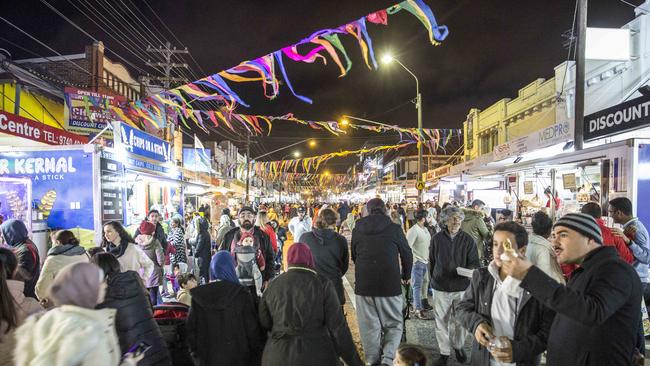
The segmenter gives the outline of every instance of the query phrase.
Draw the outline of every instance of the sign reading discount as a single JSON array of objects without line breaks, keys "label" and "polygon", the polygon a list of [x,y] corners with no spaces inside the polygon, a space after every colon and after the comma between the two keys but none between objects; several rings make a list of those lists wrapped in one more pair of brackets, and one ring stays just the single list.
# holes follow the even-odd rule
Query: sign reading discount
[{"label": "sign reading discount", "polygon": [[62,145],[85,144],[89,141],[87,137],[78,135],[59,129],[13,114],[4,111],[0,111],[0,133],[4,133],[15,136],[51,145]]}]

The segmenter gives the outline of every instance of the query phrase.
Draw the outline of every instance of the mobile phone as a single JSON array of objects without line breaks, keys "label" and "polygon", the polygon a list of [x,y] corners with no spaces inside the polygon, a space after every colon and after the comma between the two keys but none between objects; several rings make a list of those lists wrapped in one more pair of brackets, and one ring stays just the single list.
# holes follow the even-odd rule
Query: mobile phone
[{"label": "mobile phone", "polygon": [[135,357],[139,356],[147,351],[151,348],[151,345],[143,341],[140,342],[132,346],[127,352],[128,355],[128,353],[132,353]]}]

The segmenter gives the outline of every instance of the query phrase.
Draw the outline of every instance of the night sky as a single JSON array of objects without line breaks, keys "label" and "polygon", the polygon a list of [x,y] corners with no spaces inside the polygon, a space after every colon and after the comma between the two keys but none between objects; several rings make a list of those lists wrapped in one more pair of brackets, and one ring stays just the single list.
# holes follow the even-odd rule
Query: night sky
[{"label": "night sky", "polygon": [[[440,47],[429,45],[426,30],[417,19],[405,11],[390,17],[388,27],[367,24],[378,60],[384,52],[390,51],[419,77],[423,99],[424,128],[460,128],[471,107],[485,108],[501,98],[515,97],[519,89],[535,79],[553,77],[553,67],[567,59],[567,51],[562,45],[562,33],[571,28],[575,2],[567,0],[523,1],[424,0],[433,10],[439,24],[449,26],[450,34]],[[397,1],[225,1],[159,1],[147,0],[149,4],[175,35],[170,34],[143,0],[48,0],[51,4],[93,36],[139,67],[146,69],[143,62],[119,43],[148,44],[157,46],[151,33],[143,32],[143,36],[126,33],[119,14],[126,18],[130,17],[127,7],[141,18],[140,11],[173,44],[180,47],[176,37],[187,47],[200,66],[185,57],[196,77],[214,73],[295,43],[319,29],[335,27],[393,4]],[[297,100],[283,84],[278,99],[265,100],[260,83],[229,84],[252,108],[239,107],[239,113],[279,115],[291,112],[299,118],[315,120],[338,120],[343,113],[407,127],[416,127],[418,114],[409,100],[415,96],[415,81],[397,65],[370,70],[365,66],[355,39],[350,36],[341,36],[354,65],[346,77],[338,79],[338,68],[333,62],[308,64],[284,60],[289,76],[296,92],[314,99],[314,105]],[[92,40],[79,32],[38,0],[2,1],[0,14],[63,54],[81,53]],[[311,151],[304,145],[297,147],[305,156],[343,149],[356,149],[366,144],[393,144],[398,136],[356,132],[341,138],[289,122],[277,121],[270,137],[256,138],[252,150],[253,157],[307,137],[321,138],[318,148]],[[633,8],[619,1],[590,0],[589,27],[620,27],[634,17]],[[0,21],[0,47],[10,50],[15,59],[35,57],[8,43],[5,38],[41,55],[49,56],[53,54]],[[72,5],[80,8],[93,6],[115,28],[96,26]],[[222,140],[225,136],[240,139],[227,132],[208,136],[199,133],[204,139]],[[339,171],[345,168],[345,161],[332,160],[328,168]],[[270,156],[277,160],[296,149],[292,148]],[[113,53],[107,52],[109,59],[119,61]],[[107,31],[122,41],[111,39]],[[144,52],[137,50],[137,54],[144,58]],[[152,27],[145,19],[142,24]]]}]

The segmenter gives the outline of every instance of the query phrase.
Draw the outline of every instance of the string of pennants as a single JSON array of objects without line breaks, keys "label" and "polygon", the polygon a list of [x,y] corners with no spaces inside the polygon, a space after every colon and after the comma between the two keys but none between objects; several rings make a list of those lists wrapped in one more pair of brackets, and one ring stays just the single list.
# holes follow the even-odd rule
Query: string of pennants
[{"label": "string of pennants", "polygon": [[320,30],[297,43],[252,60],[245,61],[234,67],[149,97],[145,99],[127,103],[114,108],[119,116],[132,122],[139,121],[149,128],[164,128],[169,120],[189,127],[188,120],[207,132],[206,122],[217,124],[219,120],[227,125],[234,119],[246,119],[245,126],[254,130],[260,129],[258,117],[232,114],[232,118],[225,118],[224,112],[195,110],[191,104],[196,101],[215,101],[224,105],[227,114],[231,114],[238,105],[250,107],[230,86],[229,83],[261,82],[265,98],[274,99],[280,94],[281,81],[296,98],[311,104],[312,100],[305,96],[298,94],[288,76],[284,63],[286,58],[295,62],[312,63],[318,61],[326,64],[329,59],[337,65],[340,72],[339,77],[344,77],[351,68],[352,62],[339,36],[351,36],[356,39],[367,67],[371,69],[378,69],[372,42],[367,30],[367,23],[387,26],[389,16],[404,10],[415,16],[427,28],[430,44],[439,45],[447,36],[449,32],[446,26],[438,25],[431,9],[421,0],[406,0],[390,7],[373,13],[338,27]]},{"label": "string of pennants", "polygon": [[[329,153],[317,156],[287,160],[256,162],[252,163],[252,170],[255,174],[263,175],[271,179],[277,179],[284,173],[290,172],[299,173],[299,169],[303,173],[308,173],[316,172],[322,164],[330,159],[352,155],[367,154],[371,154],[383,151],[396,150],[401,149],[416,143],[415,140],[394,145],[387,145],[368,148],[364,148],[356,150],[349,150]],[[247,167],[243,163],[239,168],[243,171]]]}]

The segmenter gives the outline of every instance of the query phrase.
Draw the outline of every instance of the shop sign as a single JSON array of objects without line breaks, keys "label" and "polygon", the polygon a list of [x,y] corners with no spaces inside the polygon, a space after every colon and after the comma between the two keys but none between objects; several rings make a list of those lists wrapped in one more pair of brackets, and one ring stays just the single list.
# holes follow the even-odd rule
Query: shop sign
[{"label": "shop sign", "polygon": [[[81,237],[83,244],[88,244],[94,236],[93,191],[93,159],[92,154],[87,154],[80,150],[32,151],[0,153],[0,177],[25,178],[32,179],[32,194],[33,202],[25,203],[32,206],[32,219],[46,221],[49,228],[68,229],[74,229]],[[0,195],[0,207],[9,207],[8,200],[11,193],[2,191]]]},{"label": "shop sign", "polygon": [[519,155],[524,153],[528,151],[528,136],[524,136],[512,140],[507,142],[503,144],[497,145],[493,151],[494,161],[502,160],[509,157]]},{"label": "shop sign", "polygon": [[645,127],[650,124],[650,95],[646,95],[620,104],[589,115],[584,117],[584,140],[589,141]]},{"label": "shop sign", "polygon": [[525,181],[524,184],[524,194],[533,194],[534,192],[533,181]]},{"label": "shop sign", "polygon": [[0,133],[4,133],[15,136],[51,145],[62,145],[85,144],[89,141],[87,137],[78,135],[59,129],[13,114],[4,111],[0,111]]},{"label": "shop sign", "polygon": [[[67,130],[83,134],[96,133],[104,129],[108,123],[119,119],[113,111],[112,107],[117,105],[122,102],[126,101],[125,97],[108,95],[91,91],[67,87],[66,86],[65,91],[64,126]],[[104,132],[110,135],[111,131]]]},{"label": "shop sign", "polygon": [[133,154],[147,158],[163,162],[171,161],[172,151],[169,143],[165,141],[126,124],[126,123],[121,122],[115,125],[119,125],[120,135],[119,139],[122,147]]},{"label": "shop sign", "polygon": [[565,121],[566,122],[561,122],[542,129],[537,132],[537,139],[535,148],[542,148],[554,145],[560,143],[565,142],[573,137],[573,132],[569,123]]},{"label": "shop sign", "polygon": [[445,165],[438,168],[434,169],[433,174],[434,172],[434,178],[440,178],[449,175],[451,170],[451,165]]},{"label": "shop sign", "polygon": [[569,190],[573,191],[577,188],[576,182],[576,178],[575,174],[571,173],[572,174],[563,174],[562,178],[563,180],[563,187],[565,190]]},{"label": "shop sign", "polygon": [[102,223],[109,221],[114,221],[123,222],[124,217],[123,204],[123,199],[124,195],[123,188],[123,164],[115,160],[107,158],[104,153],[100,159],[101,175],[101,199]]}]

